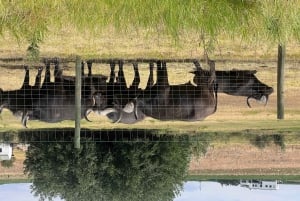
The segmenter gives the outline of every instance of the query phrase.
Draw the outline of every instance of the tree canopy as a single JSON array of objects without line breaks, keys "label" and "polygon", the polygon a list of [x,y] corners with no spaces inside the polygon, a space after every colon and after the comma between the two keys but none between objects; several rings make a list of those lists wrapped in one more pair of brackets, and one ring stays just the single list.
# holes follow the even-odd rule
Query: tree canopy
[{"label": "tree canopy", "polygon": [[[32,191],[42,200],[48,199],[51,200],[57,196],[67,200],[162,200],[172,200],[180,193],[187,171],[191,151],[190,148],[191,144],[187,136],[183,137],[174,137],[165,135],[159,136],[148,134],[146,135],[127,133],[116,135],[115,142],[104,134],[98,133],[93,134],[95,137],[101,135],[102,142],[97,142],[87,139],[82,145],[80,150],[74,150],[72,142],[64,141],[68,138],[70,139],[73,133],[69,132],[63,134],[61,133],[53,137],[57,142],[32,142],[26,155],[25,166],[25,171],[33,177]],[[40,136],[36,136],[36,140],[40,140]],[[131,135],[131,140],[125,140]]]},{"label": "tree canopy", "polygon": [[189,0],[185,1],[177,0],[89,0],[91,1],[77,0],[70,1],[64,0],[59,1],[37,0],[10,0],[12,1],[0,0],[0,33],[8,32],[19,40],[27,40],[31,44],[37,44],[45,38],[49,32],[56,31],[61,27],[66,25],[70,25],[74,26],[78,29],[93,32],[100,32],[104,27],[111,26],[122,32],[131,28],[140,29],[157,32],[170,35],[175,38],[179,36],[181,32],[186,32],[195,31],[204,36],[209,40],[214,40],[221,36],[225,35],[230,37],[239,36],[249,39],[260,39],[285,43],[289,40],[294,39],[299,39],[300,21],[300,3],[295,0],[288,1],[282,0],[266,0],[262,1],[254,0]]}]

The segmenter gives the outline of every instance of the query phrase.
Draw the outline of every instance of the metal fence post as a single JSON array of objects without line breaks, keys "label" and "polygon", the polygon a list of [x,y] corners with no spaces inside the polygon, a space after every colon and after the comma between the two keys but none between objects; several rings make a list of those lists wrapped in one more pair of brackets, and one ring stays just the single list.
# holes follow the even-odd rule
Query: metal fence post
[{"label": "metal fence post", "polygon": [[277,119],[284,119],[284,72],[285,54],[285,46],[281,44],[279,44],[278,47],[278,53],[277,78]]},{"label": "metal fence post", "polygon": [[80,149],[80,129],[81,111],[81,60],[79,56],[77,56],[76,59],[75,70],[76,70],[75,89],[75,129],[74,142],[74,146],[76,149]]}]

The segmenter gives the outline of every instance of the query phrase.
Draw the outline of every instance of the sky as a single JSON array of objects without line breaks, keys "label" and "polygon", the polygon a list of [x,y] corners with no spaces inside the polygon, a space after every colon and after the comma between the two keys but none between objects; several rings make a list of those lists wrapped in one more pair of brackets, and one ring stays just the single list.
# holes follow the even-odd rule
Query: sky
[{"label": "sky", "polygon": [[[237,186],[223,186],[216,182],[201,182],[189,181],[184,184],[184,190],[179,197],[173,200],[176,201],[197,201],[201,200],[208,201],[268,201],[300,201],[300,185],[295,185],[279,184],[279,189],[266,191],[267,190],[250,190],[246,188]],[[6,184],[0,185],[0,201],[36,201],[39,199],[31,194],[30,183],[24,183],[20,184]],[[61,201],[58,197],[55,201]]]}]

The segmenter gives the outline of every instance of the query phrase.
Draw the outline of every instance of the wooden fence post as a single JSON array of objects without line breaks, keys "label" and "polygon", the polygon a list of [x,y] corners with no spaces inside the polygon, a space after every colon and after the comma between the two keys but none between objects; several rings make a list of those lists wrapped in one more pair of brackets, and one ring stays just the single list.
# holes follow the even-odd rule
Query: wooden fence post
[{"label": "wooden fence post", "polygon": [[76,149],[80,149],[80,129],[81,111],[81,69],[81,60],[79,56],[77,56],[76,59],[75,70],[76,70],[75,89],[75,127],[74,142],[74,146]]},{"label": "wooden fence post", "polygon": [[277,73],[277,119],[284,119],[284,72],[285,54],[285,46],[281,44],[279,44],[278,47],[278,54]]}]

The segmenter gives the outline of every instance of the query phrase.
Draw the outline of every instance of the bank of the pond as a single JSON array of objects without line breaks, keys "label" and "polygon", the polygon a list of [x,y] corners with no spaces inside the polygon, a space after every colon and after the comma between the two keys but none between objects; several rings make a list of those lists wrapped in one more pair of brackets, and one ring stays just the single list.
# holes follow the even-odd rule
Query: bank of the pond
[{"label": "bank of the pond", "polygon": [[255,174],[239,175],[224,175],[212,174],[204,175],[206,174],[197,175],[189,174],[186,179],[188,181],[209,181],[228,180],[239,180],[244,179],[251,180],[249,179],[264,180],[278,180],[282,181],[286,183],[300,183],[300,174],[298,175],[259,175]]},{"label": "bank of the pond", "polygon": [[[209,120],[198,122],[181,122],[175,121],[163,122],[152,119],[132,125],[120,124],[113,124],[109,122],[87,122],[82,119],[82,130],[106,131],[137,130],[156,130],[157,133],[162,134],[188,134],[192,135],[203,134],[212,134],[216,133],[221,134],[300,134],[300,124],[298,119],[294,120],[230,120],[226,121],[214,120]],[[67,130],[74,128],[74,121],[64,121],[60,123],[50,124],[37,121],[30,121],[27,129],[23,128],[18,120],[18,125],[13,124],[9,125],[0,123],[0,141],[1,139],[1,133],[9,133],[13,135],[24,131],[29,132],[33,131],[62,130],[66,129]]]}]

